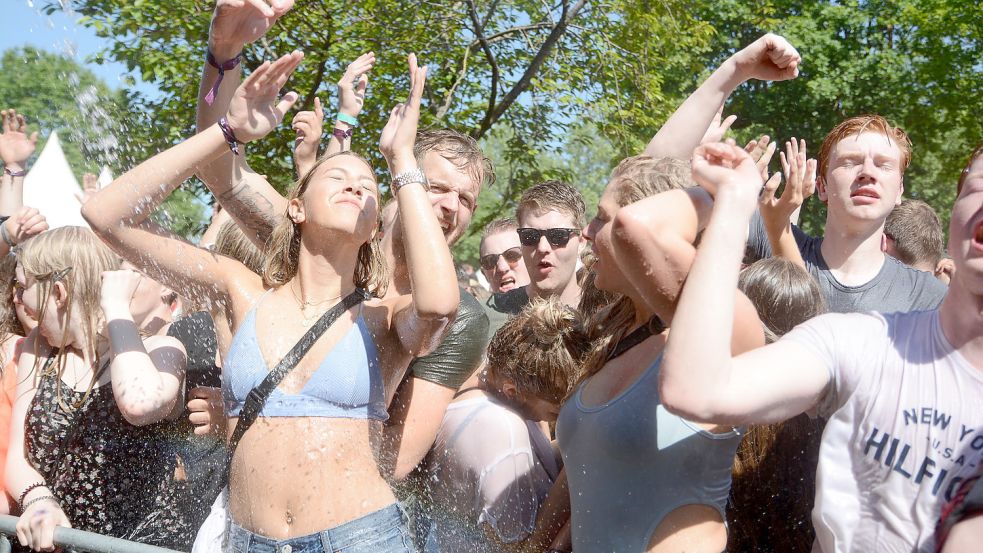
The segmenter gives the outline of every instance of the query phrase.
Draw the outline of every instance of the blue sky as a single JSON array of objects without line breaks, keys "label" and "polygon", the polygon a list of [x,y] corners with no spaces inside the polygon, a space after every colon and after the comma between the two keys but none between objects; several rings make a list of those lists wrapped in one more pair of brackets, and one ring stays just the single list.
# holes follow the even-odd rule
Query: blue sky
[{"label": "blue sky", "polygon": [[[123,86],[121,76],[126,74],[126,68],[123,64],[111,63],[100,64],[86,63],[86,59],[106,46],[105,41],[99,38],[89,29],[77,24],[78,14],[69,14],[59,11],[50,16],[45,15],[40,9],[47,0],[4,0],[6,17],[0,19],[0,52],[13,47],[29,45],[56,53],[72,56],[104,80],[110,87],[117,89]],[[153,94],[155,87],[142,82],[138,74],[133,74],[137,84],[136,89],[145,93]],[[71,0],[63,0],[69,4]]]}]

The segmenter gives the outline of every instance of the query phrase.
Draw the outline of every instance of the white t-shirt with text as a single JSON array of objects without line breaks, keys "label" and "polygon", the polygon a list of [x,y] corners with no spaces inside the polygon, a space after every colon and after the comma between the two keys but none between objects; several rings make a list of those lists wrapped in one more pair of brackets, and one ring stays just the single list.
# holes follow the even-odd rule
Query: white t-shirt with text
[{"label": "white t-shirt with text", "polygon": [[828,420],[820,449],[813,520],[817,536],[814,552],[934,552],[934,531],[942,506],[965,480],[977,474],[983,465],[983,369],[974,368],[943,336],[937,310],[906,313],[826,314],[802,324],[782,338],[801,344],[816,354],[830,373],[831,381],[817,413]]}]

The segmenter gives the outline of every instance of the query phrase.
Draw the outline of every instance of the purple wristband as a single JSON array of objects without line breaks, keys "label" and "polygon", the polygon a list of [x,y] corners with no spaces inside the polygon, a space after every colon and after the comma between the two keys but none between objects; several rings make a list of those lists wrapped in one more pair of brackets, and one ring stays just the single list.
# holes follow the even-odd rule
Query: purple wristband
[{"label": "purple wristband", "polygon": [[15,178],[18,177],[22,177],[26,176],[27,172],[26,170],[16,171],[11,171],[9,168],[5,167],[4,172],[8,175]]},{"label": "purple wristband", "polygon": [[354,132],[354,127],[350,127],[349,129],[345,130],[339,129],[337,128],[333,129],[331,134],[336,138],[342,143],[346,140],[351,138]]},{"label": "purple wristband", "polygon": [[213,102],[223,80],[225,71],[233,69],[239,65],[242,57],[241,53],[231,59],[220,64],[209,49],[206,56],[206,62],[218,70],[218,78],[204,98],[206,104],[210,106]]},{"label": "purple wristband", "polygon": [[226,141],[229,145],[231,151],[236,155],[240,154],[238,146],[240,142],[236,137],[233,131],[229,125],[227,120],[224,116],[219,119],[218,124]]}]

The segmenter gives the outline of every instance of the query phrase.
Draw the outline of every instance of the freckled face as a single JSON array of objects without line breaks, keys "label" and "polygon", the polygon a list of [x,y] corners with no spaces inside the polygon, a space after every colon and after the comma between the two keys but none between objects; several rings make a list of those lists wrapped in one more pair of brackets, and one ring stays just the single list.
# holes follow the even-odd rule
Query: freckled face
[{"label": "freckled face", "polygon": [[864,132],[856,135],[847,136],[834,145],[830,154],[829,165],[823,178],[819,184],[819,198],[826,202],[832,216],[846,221],[861,220],[883,222],[895,206],[900,203],[903,190],[901,163],[902,154],[900,148],[880,132]]}]

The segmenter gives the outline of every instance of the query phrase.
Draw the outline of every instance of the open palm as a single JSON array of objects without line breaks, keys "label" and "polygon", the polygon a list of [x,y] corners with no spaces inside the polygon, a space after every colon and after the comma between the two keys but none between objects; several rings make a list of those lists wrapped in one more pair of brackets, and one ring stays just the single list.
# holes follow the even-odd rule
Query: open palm
[{"label": "open palm", "polygon": [[5,110],[1,112],[3,133],[0,137],[0,158],[6,166],[17,165],[22,167],[35,151],[38,137],[37,131],[27,136],[27,124],[23,115],[18,115],[15,110]]}]

